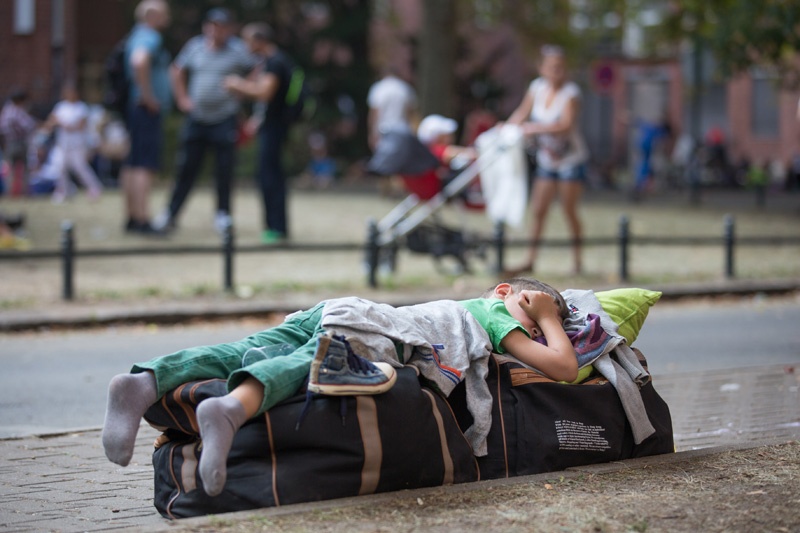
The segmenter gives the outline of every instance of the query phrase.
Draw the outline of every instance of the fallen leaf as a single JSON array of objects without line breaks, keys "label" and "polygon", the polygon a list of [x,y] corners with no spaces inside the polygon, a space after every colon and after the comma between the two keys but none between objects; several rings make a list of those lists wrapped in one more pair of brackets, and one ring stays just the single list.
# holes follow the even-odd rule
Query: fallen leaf
[{"label": "fallen leaf", "polygon": [[552,490],[553,488],[553,486],[551,484],[547,483],[543,486],[548,490]]}]

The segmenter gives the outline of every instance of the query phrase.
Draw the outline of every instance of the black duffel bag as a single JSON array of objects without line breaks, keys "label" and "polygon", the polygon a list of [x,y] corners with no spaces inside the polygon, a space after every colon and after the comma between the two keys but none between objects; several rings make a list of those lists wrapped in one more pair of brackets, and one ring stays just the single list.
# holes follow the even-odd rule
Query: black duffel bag
[{"label": "black duffel bag", "polygon": [[[637,445],[615,388],[602,377],[591,378],[579,384],[567,384],[551,380],[509,358],[495,355],[490,360],[487,380],[494,400],[491,429],[487,442],[489,455],[478,459],[482,480],[557,471],[572,467],[674,452],[672,424],[668,406],[649,382],[639,390],[655,433]],[[471,422],[464,395],[464,386],[458,386],[448,399],[462,426],[467,427]],[[634,350],[642,363],[646,363],[638,350]]]},{"label": "black duffel bag", "polygon": [[414,368],[399,368],[397,382],[389,392],[376,396],[334,397],[314,396],[298,428],[306,398],[305,394],[299,394],[247,423],[237,433],[228,459],[226,484],[221,495],[210,497],[203,491],[196,465],[203,449],[196,430],[195,408],[203,399],[226,394],[225,380],[213,380],[190,382],[170,391],[145,414],[146,421],[165,433],[157,440],[153,458],[155,477],[155,506],[162,515],[171,519],[383,492],[473,481],[479,478],[477,462],[447,402],[438,394],[421,386]]}]

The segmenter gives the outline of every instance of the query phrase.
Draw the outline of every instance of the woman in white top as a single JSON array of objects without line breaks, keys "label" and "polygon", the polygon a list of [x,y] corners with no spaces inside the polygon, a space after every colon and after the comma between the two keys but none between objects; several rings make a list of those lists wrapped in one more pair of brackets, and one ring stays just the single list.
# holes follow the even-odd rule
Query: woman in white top
[{"label": "woman in white top", "polygon": [[71,171],[86,188],[90,199],[96,199],[103,189],[100,181],[89,164],[90,148],[89,133],[87,127],[89,116],[89,106],[81,100],[74,82],[66,82],[62,90],[63,99],[55,105],[49,120],[49,125],[56,128],[56,146],[61,152],[63,156],[63,162],[60,174],[53,195],[53,203],[62,203],[68,195],[69,174]]},{"label": "woman in white top", "polygon": [[540,66],[540,77],[532,81],[521,103],[508,119],[509,123],[519,124],[527,136],[535,136],[537,172],[531,194],[533,213],[531,224],[531,242],[526,261],[521,267],[511,270],[507,274],[518,275],[533,272],[540,240],[549,208],[556,195],[560,195],[562,206],[573,238],[574,271],[577,275],[582,270],[581,253],[582,226],[578,213],[578,204],[585,183],[585,162],[588,156],[586,145],[579,131],[578,119],[581,94],[580,89],[574,82],[567,80],[566,59],[562,48],[549,45],[542,48],[542,58]]}]

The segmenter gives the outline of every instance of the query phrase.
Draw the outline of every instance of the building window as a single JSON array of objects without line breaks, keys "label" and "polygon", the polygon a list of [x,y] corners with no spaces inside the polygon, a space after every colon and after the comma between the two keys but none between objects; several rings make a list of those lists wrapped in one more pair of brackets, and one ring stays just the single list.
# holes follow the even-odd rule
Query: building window
[{"label": "building window", "polygon": [[773,74],[763,69],[751,69],[752,87],[751,112],[751,129],[754,136],[759,137],[775,138],[779,136],[779,117],[777,81]]},{"label": "building window", "polygon": [[33,33],[35,29],[35,0],[14,0],[13,26],[13,30],[16,35],[29,35]]}]

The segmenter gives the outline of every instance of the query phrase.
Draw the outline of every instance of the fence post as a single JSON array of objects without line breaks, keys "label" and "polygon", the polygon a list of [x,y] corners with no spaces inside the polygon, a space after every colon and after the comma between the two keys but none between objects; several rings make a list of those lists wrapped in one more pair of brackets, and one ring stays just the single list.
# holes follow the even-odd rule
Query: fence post
[{"label": "fence post", "polygon": [[74,226],[72,222],[68,220],[64,220],[61,225],[61,243],[62,269],[62,300],[71,301],[74,295],[73,275],[74,267]]},{"label": "fence post", "polygon": [[621,281],[627,281],[629,276],[628,264],[629,256],[628,252],[630,239],[629,230],[629,218],[625,215],[620,216],[619,235],[620,261],[620,270],[619,272]]},{"label": "fence post", "polygon": [[735,230],[735,221],[732,215],[729,214],[724,216],[724,232],[725,254],[725,275],[728,279],[732,279],[734,275]]},{"label": "fence post", "polygon": [[224,290],[230,292],[233,290],[233,267],[234,245],[234,231],[232,221],[228,218],[223,227],[223,245],[224,267]]},{"label": "fence post", "polygon": [[368,284],[370,288],[377,288],[377,273],[380,250],[378,243],[378,238],[379,234],[376,220],[370,218],[368,221],[368,226],[366,250],[366,264],[368,271]]},{"label": "fence post", "polygon": [[495,274],[501,274],[505,270],[504,266],[505,236],[505,226],[503,222],[497,222],[495,225],[493,238],[495,246],[496,256],[496,262],[495,266],[496,270]]}]

